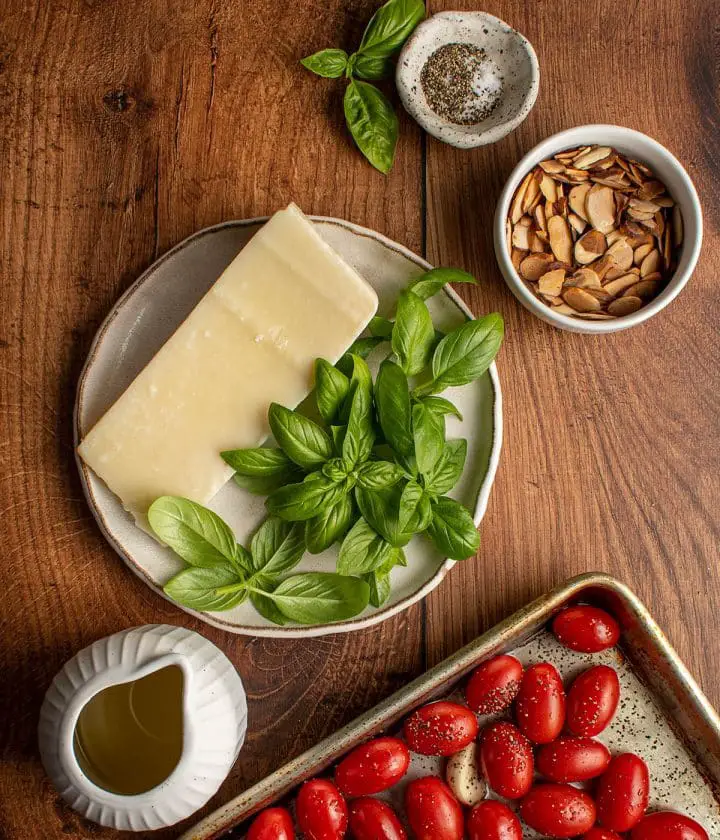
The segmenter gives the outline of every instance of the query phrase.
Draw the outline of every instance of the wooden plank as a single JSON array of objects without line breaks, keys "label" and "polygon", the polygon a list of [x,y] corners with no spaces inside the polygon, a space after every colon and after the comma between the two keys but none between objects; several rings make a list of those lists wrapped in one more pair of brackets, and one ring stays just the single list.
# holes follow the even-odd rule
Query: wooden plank
[{"label": "wooden plank", "polygon": [[[293,199],[308,212],[352,219],[419,249],[422,235],[420,131],[405,117],[397,163],[390,179],[372,170],[350,143],[342,122],[342,83],[315,78],[299,66],[297,59],[326,45],[352,46],[375,7],[373,0],[278,3],[204,0],[169,9],[159,0],[72,4],[10,0],[0,22],[0,170],[2,252],[0,377],[0,551],[1,631],[3,678],[0,682],[0,837],[25,839],[114,836],[78,818],[60,799],[44,775],[37,756],[36,727],[40,703],[54,673],[77,650],[103,635],[148,622],[181,623],[205,634],[228,654],[242,674],[250,700],[250,736],[240,761],[212,804],[223,802],[405,683],[422,665],[421,607],[364,633],[293,643],[238,638],[199,623],[156,596],[128,572],[100,535],[83,499],[73,457],[71,420],[75,383],[94,332],[118,296],[152,260],[191,232],[221,220],[266,215]],[[176,828],[153,837],[177,836]]]},{"label": "wooden plank", "polygon": [[[477,274],[481,286],[465,295],[476,313],[500,310],[506,320],[506,338],[499,361],[505,404],[505,442],[501,465],[482,532],[480,557],[455,569],[428,600],[427,650],[434,663],[514,609],[575,573],[602,569],[627,582],[643,598],[713,702],[720,703],[720,685],[711,638],[716,627],[720,582],[717,567],[720,497],[718,435],[720,376],[717,364],[717,276],[720,268],[717,197],[720,192],[720,168],[712,152],[717,124],[718,45],[712,34],[718,11],[712,3],[557,2],[550,5],[495,0],[482,6],[523,32],[537,49],[541,67],[540,96],[528,120],[513,134],[493,146],[463,152],[429,139],[428,143],[428,257],[434,264],[459,265]],[[506,178],[522,154],[556,130],[592,122],[620,123],[652,135],[678,156],[694,179],[706,211],[705,244],[699,267],[687,289],[670,308],[643,326],[605,338],[559,332],[541,322],[517,304],[502,280],[493,256],[492,223],[495,203]],[[458,6],[454,1],[432,0],[432,11]]]}]

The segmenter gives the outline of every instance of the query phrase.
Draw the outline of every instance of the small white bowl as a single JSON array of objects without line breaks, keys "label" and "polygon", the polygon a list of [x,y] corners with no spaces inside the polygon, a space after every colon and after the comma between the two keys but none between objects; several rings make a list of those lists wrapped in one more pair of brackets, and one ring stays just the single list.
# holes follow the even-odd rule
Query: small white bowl
[{"label": "small white bowl", "polygon": [[[688,174],[681,164],[665,147],[643,133],[620,126],[599,124],[590,124],[566,130],[551,136],[530,150],[515,167],[504,187],[497,205],[494,223],[494,241],[496,257],[502,273],[510,289],[523,306],[544,321],[565,330],[590,334],[617,332],[644,322],[666,307],[679,293],[687,283],[697,263],[702,243],[702,211],[696,190]],[[518,186],[527,173],[540,162],[565,149],[594,144],[610,146],[650,167],[678,205],[682,215],[684,234],[677,268],[665,289],[653,300],[634,313],[619,317],[612,321],[588,321],[556,313],[530,291],[514,269],[506,242],[505,225],[512,199]]]},{"label": "small white bowl", "polygon": [[[518,127],[533,108],[539,89],[539,65],[535,51],[527,39],[499,18],[483,12],[443,12],[431,16],[417,27],[400,54],[396,71],[396,85],[404,107],[423,129],[442,141],[459,148],[470,148],[496,142]],[[496,66],[502,81],[502,92],[499,104],[492,113],[479,123],[468,125],[454,124],[442,118],[429,107],[422,89],[421,72],[428,58],[443,45],[458,44],[470,44],[484,50],[489,60]]]}]

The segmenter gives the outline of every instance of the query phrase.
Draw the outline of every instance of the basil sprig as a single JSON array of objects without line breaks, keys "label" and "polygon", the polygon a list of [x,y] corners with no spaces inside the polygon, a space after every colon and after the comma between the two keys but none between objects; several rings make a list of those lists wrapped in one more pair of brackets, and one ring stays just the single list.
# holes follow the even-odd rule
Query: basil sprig
[{"label": "basil sprig", "polygon": [[[470,512],[447,495],[461,478],[467,454],[466,440],[445,440],[445,416],[462,417],[455,404],[438,394],[447,387],[466,384],[486,372],[504,337],[502,317],[495,314],[465,323],[445,335],[435,330],[425,301],[451,282],[475,282],[471,275],[456,269],[434,269],[414,279],[400,297],[393,317],[376,316],[369,325],[371,335],[356,342],[336,365],[319,358],[315,365],[315,398],[322,425],[295,411],[273,404],[268,415],[279,448],[224,451],[223,458],[236,469],[236,481],[253,492],[252,482],[269,481],[281,475],[292,476],[285,484],[272,486],[265,502],[270,514],[287,525],[299,524],[307,551],[319,553],[340,541],[337,573],[362,580],[368,587],[368,598],[377,607],[389,597],[391,569],[406,562],[403,549],[415,535],[425,533],[445,556],[459,561],[475,554],[480,541]],[[277,618],[280,603],[262,591],[250,593],[251,600],[264,615]],[[389,352],[374,380],[363,356],[383,344]],[[236,562],[244,568],[249,562],[241,557]]]},{"label": "basil sprig", "polygon": [[243,603],[248,597],[261,614],[278,625],[290,620],[302,624],[327,623],[346,619],[358,614],[367,606],[370,596],[370,583],[355,577],[326,573],[303,573],[282,577],[296,566],[305,551],[303,526],[274,517],[267,518],[253,536],[248,551],[237,543],[228,525],[212,511],[187,499],[165,496],[156,500],[149,509],[148,519],[155,534],[187,563],[187,567],[170,579],[164,588],[165,593],[180,604],[201,611],[225,611]]},{"label": "basil sprig", "polygon": [[398,137],[398,120],[392,104],[380,90],[368,82],[387,78],[392,74],[393,58],[425,15],[425,7],[422,0],[388,0],[373,16],[366,28],[358,50],[349,56],[344,50],[331,48],[322,50],[301,60],[301,64],[315,74],[327,78],[338,78],[345,75],[349,81],[344,98],[344,110],[347,126],[357,146],[370,163],[383,174],[387,174],[393,165]]}]

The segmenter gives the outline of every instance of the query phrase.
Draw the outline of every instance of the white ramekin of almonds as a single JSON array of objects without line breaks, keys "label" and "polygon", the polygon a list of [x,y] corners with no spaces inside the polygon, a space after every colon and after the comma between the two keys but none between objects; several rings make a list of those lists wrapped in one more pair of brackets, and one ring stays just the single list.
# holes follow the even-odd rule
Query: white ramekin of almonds
[{"label": "white ramekin of almonds", "polygon": [[643,322],[667,306],[687,283],[697,262],[702,242],[702,215],[697,193],[688,174],[676,158],[660,144],[640,132],[614,125],[586,125],[554,134],[527,153],[511,173],[498,202],[494,225],[496,259],[512,292],[525,307],[545,321],[561,329],[586,333],[615,332]]}]

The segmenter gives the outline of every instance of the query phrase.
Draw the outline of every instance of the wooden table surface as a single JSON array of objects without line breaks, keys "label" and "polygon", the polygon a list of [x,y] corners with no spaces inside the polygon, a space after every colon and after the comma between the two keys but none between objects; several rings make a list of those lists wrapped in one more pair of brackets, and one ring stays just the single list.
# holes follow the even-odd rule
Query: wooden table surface
[{"label": "wooden table surface", "polygon": [[[403,115],[397,161],[388,178],[373,170],[352,146],[342,124],[342,82],[317,79],[302,69],[297,59],[326,45],[353,48],[376,0],[196,0],[169,4],[163,0],[4,0],[0,14],[0,447],[0,839],[109,838],[115,833],[85,822],[64,805],[46,778],[37,756],[36,729],[40,702],[54,674],[77,650],[100,637],[143,622],[171,622],[199,630],[226,651],[242,675],[250,699],[249,737],[240,759],[212,804],[216,806],[369,707],[527,601],[577,572],[602,569],[626,581],[643,598],[713,703],[720,702],[717,644],[720,577],[717,567],[720,503],[718,317],[720,299],[719,18],[715,0],[542,0],[432,1],[431,10],[476,6],[502,17],[529,37],[540,57],[542,90],[530,118],[512,135],[491,147],[461,152],[428,138]],[[129,572],[103,539],[83,499],[73,455],[71,420],[75,385],[94,332],[120,294],[157,257],[192,232],[220,221],[269,214],[294,199],[307,213],[338,216],[375,229],[439,264],[462,266],[481,278],[478,290],[461,290],[476,313],[499,310],[506,320],[506,340],[498,362],[505,400],[505,444],[478,557],[458,567],[424,603],[368,631],[307,641],[275,641],[231,636],[196,621],[154,594]],[[666,311],[641,327],[606,337],[575,336],[546,326],[515,303],[499,275],[492,251],[491,220],[500,189],[517,159],[547,134],[590,121],[617,123],[648,132],[680,158],[696,184],[705,209],[706,233],[700,264],[687,290]]]}]

